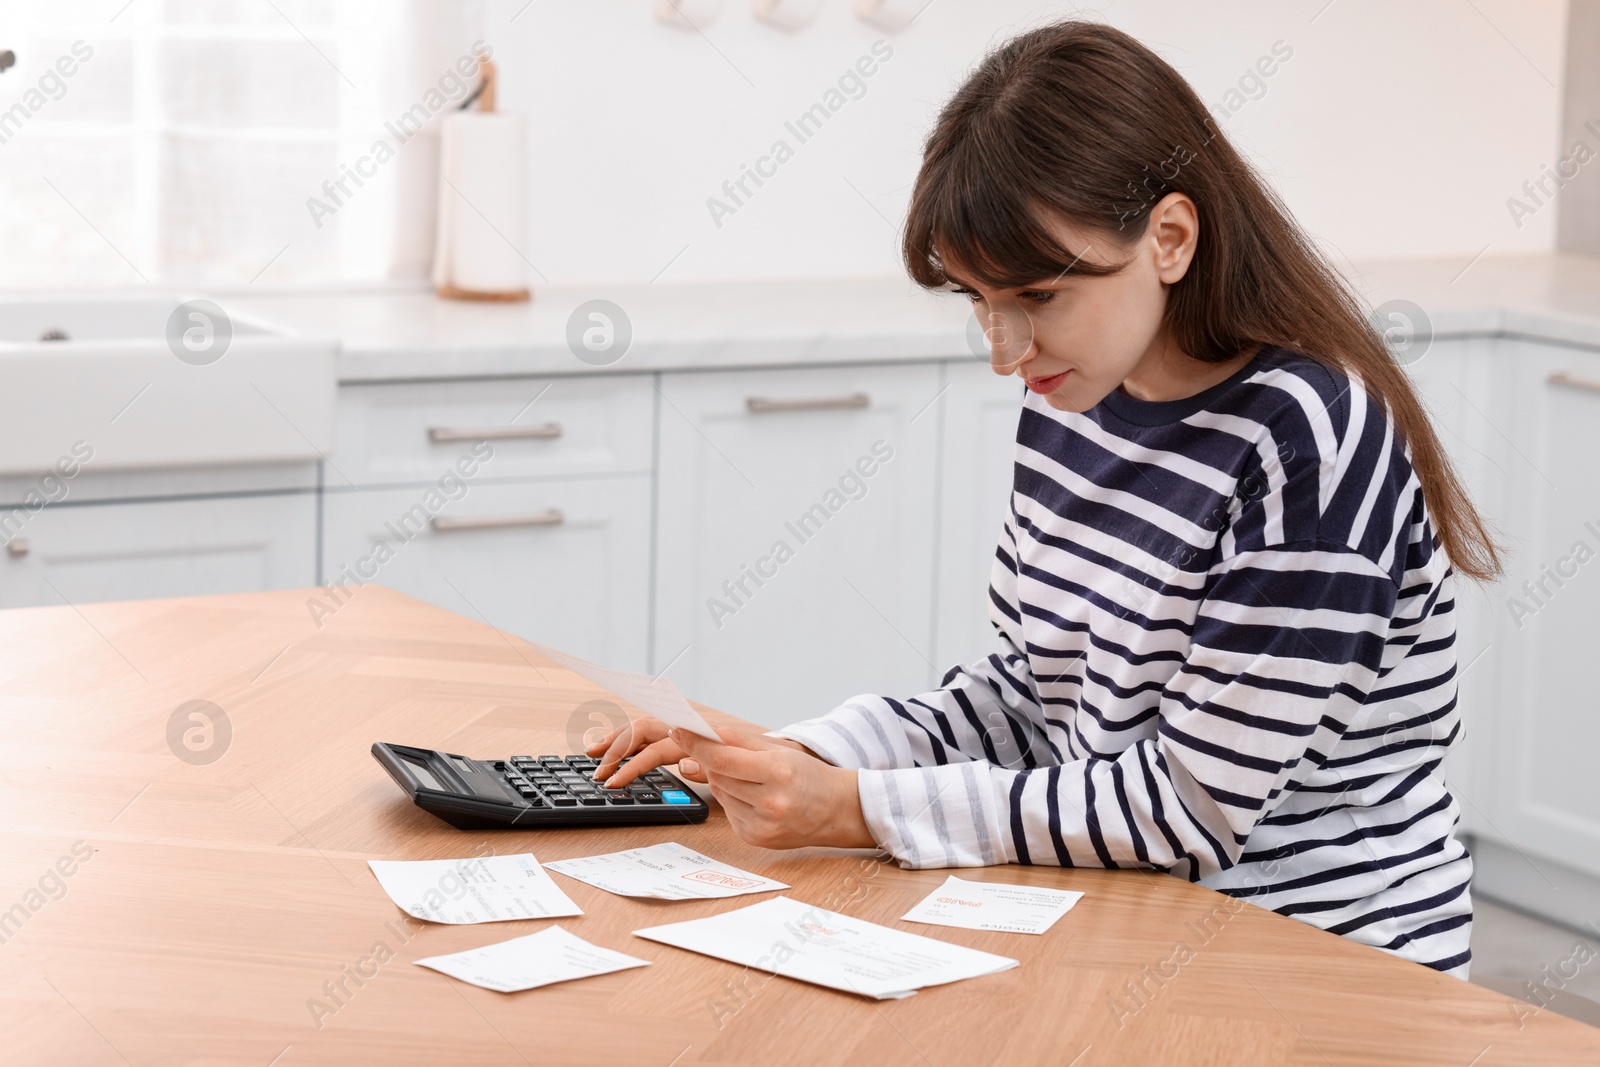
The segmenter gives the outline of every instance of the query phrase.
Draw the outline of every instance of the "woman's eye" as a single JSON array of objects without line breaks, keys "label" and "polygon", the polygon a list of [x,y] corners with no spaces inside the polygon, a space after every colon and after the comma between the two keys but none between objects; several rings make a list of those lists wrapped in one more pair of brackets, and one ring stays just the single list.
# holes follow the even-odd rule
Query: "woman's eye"
[{"label": "woman's eye", "polygon": [[1045,304],[1050,302],[1056,294],[1052,291],[1026,291],[1020,294],[1025,299],[1027,299],[1037,304]]},{"label": "woman's eye", "polygon": [[972,290],[958,287],[951,290],[953,293],[965,296],[972,302],[976,303],[982,300],[981,295]]}]

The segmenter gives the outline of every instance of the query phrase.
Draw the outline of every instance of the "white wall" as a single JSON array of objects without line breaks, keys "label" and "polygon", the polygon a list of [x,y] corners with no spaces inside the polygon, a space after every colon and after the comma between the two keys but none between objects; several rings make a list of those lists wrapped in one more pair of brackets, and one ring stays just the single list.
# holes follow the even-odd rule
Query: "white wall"
[{"label": "white wall", "polygon": [[[554,283],[668,279],[671,280],[897,273],[896,233],[917,167],[921,138],[937,108],[985,49],[1020,29],[1071,13],[1074,4],[999,0],[936,0],[907,32],[889,36],[855,19],[849,0],[824,0],[819,20],[791,36],[755,21],[745,0],[727,0],[702,35],[660,26],[643,0],[490,0],[489,33],[503,72],[503,106],[528,112],[532,135],[530,259]],[[1565,0],[1284,0],[1195,4],[1171,0],[1112,2],[1103,17],[1150,44],[1175,64],[1208,101],[1217,102],[1276,40],[1286,41],[1294,56],[1228,122],[1228,130],[1277,186],[1300,220],[1337,254],[1352,258],[1455,256],[1552,249],[1555,207],[1514,224],[1505,201],[1557,157]],[[880,36],[895,49],[860,99],[851,101],[734,216],[716,227],[705,201],[784,133],[783,122],[808,107]]]}]

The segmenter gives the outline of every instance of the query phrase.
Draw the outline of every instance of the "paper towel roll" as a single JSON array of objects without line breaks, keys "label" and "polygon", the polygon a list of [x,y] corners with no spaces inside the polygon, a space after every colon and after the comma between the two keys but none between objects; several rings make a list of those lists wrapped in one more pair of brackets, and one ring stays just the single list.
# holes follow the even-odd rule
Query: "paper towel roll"
[{"label": "paper towel roll", "polygon": [[439,226],[433,280],[439,295],[461,299],[528,300],[528,264],[520,250],[524,243],[526,214],[525,127],[520,113],[465,111],[448,114],[442,123],[438,222]]}]

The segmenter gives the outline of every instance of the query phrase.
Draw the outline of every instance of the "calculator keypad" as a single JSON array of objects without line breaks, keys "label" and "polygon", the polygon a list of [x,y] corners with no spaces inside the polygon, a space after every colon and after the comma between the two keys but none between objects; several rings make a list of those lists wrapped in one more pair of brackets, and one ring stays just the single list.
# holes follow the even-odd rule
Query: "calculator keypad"
[{"label": "calculator keypad", "polygon": [[693,803],[691,796],[677,787],[677,782],[653,769],[622,788],[608,789],[591,777],[600,760],[591,757],[542,755],[537,757],[516,756],[504,761],[492,761],[490,765],[503,774],[508,784],[533,807],[661,807]]}]

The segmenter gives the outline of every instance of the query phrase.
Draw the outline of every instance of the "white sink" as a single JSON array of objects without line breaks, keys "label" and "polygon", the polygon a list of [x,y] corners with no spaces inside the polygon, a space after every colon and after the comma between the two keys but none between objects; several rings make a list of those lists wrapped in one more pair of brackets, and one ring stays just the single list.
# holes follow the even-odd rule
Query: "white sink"
[{"label": "white sink", "polygon": [[211,301],[183,294],[121,296],[0,296],[0,474],[39,473],[53,466],[80,441],[92,450],[91,470],[316,460],[333,443],[337,340],[326,337],[309,337],[228,308],[228,300]]}]

